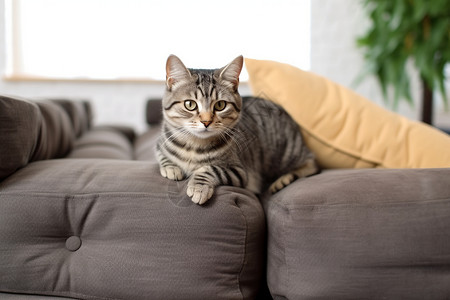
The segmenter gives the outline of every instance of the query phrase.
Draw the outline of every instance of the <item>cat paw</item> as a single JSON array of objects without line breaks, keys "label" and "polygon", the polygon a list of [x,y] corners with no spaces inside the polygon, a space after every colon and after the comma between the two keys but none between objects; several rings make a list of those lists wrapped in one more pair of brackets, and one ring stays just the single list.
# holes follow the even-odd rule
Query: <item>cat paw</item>
[{"label": "cat paw", "polygon": [[279,191],[291,183],[295,180],[295,176],[293,174],[289,173],[289,174],[284,175],[279,178],[273,183],[272,184],[269,189],[272,194],[273,194]]},{"label": "cat paw", "polygon": [[200,184],[193,184],[189,183],[187,189],[187,195],[191,198],[194,203],[201,205],[203,204],[211,198],[214,192],[214,187],[208,185]]},{"label": "cat paw", "polygon": [[167,166],[165,167],[160,167],[160,172],[162,176],[172,180],[177,181],[184,179],[184,174],[182,170],[179,167],[175,166]]}]

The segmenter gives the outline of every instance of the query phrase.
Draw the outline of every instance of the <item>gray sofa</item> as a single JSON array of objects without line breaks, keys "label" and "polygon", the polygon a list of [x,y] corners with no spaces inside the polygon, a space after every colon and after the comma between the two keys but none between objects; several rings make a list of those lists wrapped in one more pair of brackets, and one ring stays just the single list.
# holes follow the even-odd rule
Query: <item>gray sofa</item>
[{"label": "gray sofa", "polygon": [[215,196],[204,206],[195,205],[185,194],[186,181],[176,182],[160,177],[153,151],[159,132],[160,103],[156,100],[148,102],[147,115],[151,127],[146,133],[136,136],[132,129],[114,126],[92,127],[92,115],[89,103],[81,101],[56,100],[34,101],[2,96],[0,100],[0,299],[175,299],[450,299],[450,169],[420,169],[384,170],[376,169],[324,170],[321,174],[299,180],[273,196],[265,195],[258,197],[243,189],[225,186],[219,187]]}]

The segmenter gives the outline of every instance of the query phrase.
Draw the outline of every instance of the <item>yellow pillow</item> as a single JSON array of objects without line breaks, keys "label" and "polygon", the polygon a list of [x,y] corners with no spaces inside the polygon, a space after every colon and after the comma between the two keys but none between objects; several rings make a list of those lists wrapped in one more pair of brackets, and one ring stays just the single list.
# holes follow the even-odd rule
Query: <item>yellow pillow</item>
[{"label": "yellow pillow", "polygon": [[298,123],[301,127],[306,143],[316,155],[320,165],[325,168],[366,168],[370,167],[393,168],[419,168],[450,167],[450,136],[432,127],[419,122],[415,122],[383,108],[346,88],[324,78],[289,65],[271,61],[245,59],[246,67],[248,71],[250,86],[255,96],[274,101],[283,107]]}]

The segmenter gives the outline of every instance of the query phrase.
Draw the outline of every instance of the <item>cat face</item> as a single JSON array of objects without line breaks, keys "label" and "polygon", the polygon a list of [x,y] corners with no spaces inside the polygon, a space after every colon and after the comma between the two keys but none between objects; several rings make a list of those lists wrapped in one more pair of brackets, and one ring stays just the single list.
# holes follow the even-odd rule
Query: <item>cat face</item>
[{"label": "cat face", "polygon": [[238,57],[225,67],[215,70],[201,70],[187,69],[178,57],[172,55],[167,59],[166,70],[166,84],[167,88],[163,98],[164,118],[167,123],[174,128],[181,130],[196,137],[205,139],[222,135],[228,130],[234,127],[239,120],[242,104],[242,100],[238,92],[239,76],[242,68],[243,60],[242,56]]}]

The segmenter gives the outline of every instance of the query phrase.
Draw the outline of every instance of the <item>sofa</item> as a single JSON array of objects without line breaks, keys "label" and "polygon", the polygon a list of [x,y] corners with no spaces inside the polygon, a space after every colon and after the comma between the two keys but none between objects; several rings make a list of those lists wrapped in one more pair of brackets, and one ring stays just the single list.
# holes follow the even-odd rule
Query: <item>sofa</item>
[{"label": "sofa", "polygon": [[91,125],[92,114],[89,103],[81,101],[60,100],[34,101],[2,96],[0,102],[0,212],[0,299],[23,299],[27,295],[35,295],[76,299],[254,299],[263,274],[265,225],[262,207],[256,197],[247,191],[231,187],[218,188],[216,199],[203,208],[195,204],[185,195],[184,182],[173,182],[162,177],[154,157],[154,145],[159,133],[157,126],[137,138],[130,128],[110,126],[95,127]]},{"label": "sofa", "polygon": [[226,186],[219,187],[214,197],[204,206],[195,205],[185,194],[186,181],[173,182],[160,176],[153,150],[159,134],[160,100],[150,100],[147,106],[148,132],[137,135],[132,129],[118,126],[93,126],[92,106],[86,101],[57,99],[37,101],[1,96],[0,104],[0,299],[268,299],[448,299],[450,295],[450,169],[328,169],[318,175],[300,179],[276,194],[256,196],[244,189]]},{"label": "sofa", "polygon": [[450,136],[383,110],[348,90],[316,75],[274,62],[246,59],[253,94],[281,104],[301,126],[305,141],[315,154],[323,170],[320,174],[299,179],[276,194],[255,195],[245,189],[227,186],[218,187],[212,199],[202,206],[194,204],[186,194],[186,181],[171,181],[161,176],[154,152],[162,118],[160,98],[148,100],[145,112],[149,126],[147,132],[137,133],[131,128],[117,125],[96,125],[92,104],[82,99],[60,99],[32,100],[11,96],[0,96],[0,299],[376,299],[450,299]]}]

